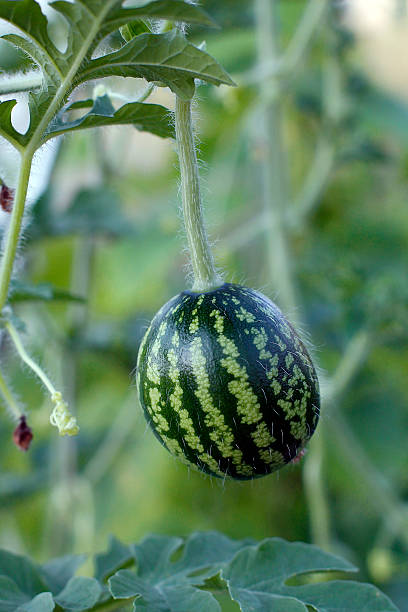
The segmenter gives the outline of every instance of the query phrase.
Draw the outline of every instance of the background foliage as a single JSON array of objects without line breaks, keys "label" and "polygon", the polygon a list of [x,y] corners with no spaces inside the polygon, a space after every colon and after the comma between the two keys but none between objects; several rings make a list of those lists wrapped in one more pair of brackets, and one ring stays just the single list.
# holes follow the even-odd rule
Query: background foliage
[{"label": "background foliage", "polygon": [[[408,114],[402,72],[393,59],[394,80],[366,73],[370,36],[361,30],[356,11],[343,14],[333,12],[321,19],[309,46],[280,78],[284,172],[284,207],[297,308],[288,315],[302,320],[314,344],[323,379],[335,374],[323,413],[319,437],[304,463],[252,483],[223,483],[189,471],[162,450],[146,427],[136,399],[132,374],[139,343],[148,322],[163,302],[186,287],[186,258],[178,208],[177,173],[173,143],[124,127],[79,132],[43,149],[36,162],[19,275],[29,282],[50,284],[88,299],[87,304],[19,301],[18,310],[30,334],[31,349],[65,389],[82,427],[78,439],[59,439],[48,425],[49,407],[36,383],[20,365],[8,343],[2,342],[1,353],[9,378],[29,410],[35,437],[29,453],[21,454],[11,444],[12,425],[5,419],[0,429],[0,546],[32,555],[40,562],[61,554],[95,552],[104,548],[109,532],[129,543],[149,533],[187,535],[196,530],[217,529],[236,539],[276,537],[313,542],[343,555],[362,569],[361,578],[375,582],[403,609],[408,608],[408,522],[407,387],[408,213],[405,200],[408,171]],[[253,2],[207,2],[201,3],[222,26],[222,32],[191,28],[191,38],[198,44],[205,36],[208,51],[220,60],[239,85],[236,89],[200,87],[197,110],[207,214],[217,257],[228,279],[261,288],[285,308],[283,292],[271,274],[267,255],[275,234],[268,226],[261,177],[265,151],[258,130],[260,113],[276,81],[273,73],[265,80],[258,61],[257,33]],[[286,47],[308,3],[296,0],[279,4],[279,44]],[[408,29],[407,17],[390,11],[371,32],[372,49],[395,27]],[[3,41],[0,48],[1,68],[19,70],[26,60]],[[112,78],[103,84],[128,96],[136,96],[138,83]],[[13,155],[2,146],[0,159],[3,175],[14,181]],[[167,89],[158,89],[149,101],[171,106],[172,98]],[[63,24],[54,13],[52,23],[55,37]]]}]

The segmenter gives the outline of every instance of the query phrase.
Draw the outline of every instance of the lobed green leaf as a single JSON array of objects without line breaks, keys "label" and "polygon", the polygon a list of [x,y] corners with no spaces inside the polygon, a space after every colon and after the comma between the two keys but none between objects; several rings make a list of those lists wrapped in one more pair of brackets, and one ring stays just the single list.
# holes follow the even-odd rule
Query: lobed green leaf
[{"label": "lobed green leaf", "polygon": [[53,559],[40,566],[40,571],[49,590],[55,595],[61,592],[68,582],[75,574],[77,570],[86,560],[86,555],[68,555]]},{"label": "lobed green leaf", "polygon": [[98,581],[92,578],[82,577],[72,577],[61,592],[54,598],[57,604],[66,610],[78,612],[92,608],[98,601],[102,591],[101,586]]},{"label": "lobed green leaf", "polygon": [[9,577],[4,575],[0,575],[0,612],[14,612],[21,605],[27,602],[29,599],[19,588],[15,582]]},{"label": "lobed green leaf", "polygon": [[158,105],[126,104],[114,112],[101,112],[97,102],[84,117],[73,121],[64,121],[62,110],[70,94],[79,84],[112,75],[129,76],[163,83],[185,99],[191,98],[194,92],[194,79],[198,78],[217,85],[222,83],[233,84],[229,76],[213,58],[201,50],[188,43],[181,32],[175,30],[166,34],[144,34],[137,36],[117,51],[93,58],[94,53],[102,39],[128,23],[143,19],[161,19],[206,25],[214,25],[212,19],[199,7],[181,0],[156,0],[135,8],[122,8],[123,0],[93,0],[68,2],[64,0],[57,0],[51,4],[67,21],[69,26],[66,51],[60,51],[50,39],[47,30],[48,22],[36,0],[0,0],[0,17],[15,26],[22,34],[6,34],[4,38],[28,55],[41,71],[43,78],[43,85],[30,92],[28,100],[30,116],[29,128],[25,134],[19,134],[12,126],[11,113],[16,101],[12,100],[0,104],[0,134],[21,151],[30,144],[35,150],[50,138],[67,132],[85,128],[129,123],[142,130],[146,130],[163,137],[172,136],[173,130],[167,119],[167,111]]},{"label": "lobed green leaf", "polygon": [[37,594],[46,590],[46,586],[37,568],[29,559],[6,550],[0,550],[0,574],[13,580],[19,589],[26,595],[27,599],[30,599]]},{"label": "lobed green leaf", "polygon": [[220,65],[209,54],[189,43],[177,29],[163,34],[142,34],[134,38],[116,51],[90,61],[79,71],[76,77],[76,85],[91,80],[111,76],[142,78],[152,82],[161,82],[170,87],[172,91],[184,99],[190,99],[194,93],[194,78],[201,79],[215,85],[225,84],[234,85],[233,81]]},{"label": "lobed green leaf", "polygon": [[97,554],[94,559],[95,571],[95,576],[98,580],[103,581],[107,579],[111,575],[124,565],[128,563],[133,559],[132,554],[128,546],[125,545],[113,536],[110,536],[108,548],[106,552]]},{"label": "lobed green leaf", "polygon": [[17,612],[52,612],[56,606],[51,593],[46,592],[40,594],[35,597],[29,602],[22,605],[18,607]]},{"label": "lobed green leaf", "polygon": [[171,557],[183,546],[183,541],[179,538],[154,535],[146,537],[140,544],[131,547],[137,564],[138,571],[121,570],[108,581],[113,598],[141,597],[135,603],[135,610],[145,610],[161,612],[185,612],[196,609],[216,612],[220,610],[219,605],[211,593],[199,590],[195,587],[204,585],[206,579],[217,574],[224,563],[231,559],[238,550],[247,545],[247,541],[235,541],[215,532],[197,533],[189,537],[185,543],[181,557],[174,563]]},{"label": "lobed green leaf", "polygon": [[278,538],[272,538],[252,547],[248,547],[237,554],[233,560],[222,571],[222,576],[227,582],[232,599],[238,602],[243,612],[267,611],[290,612],[306,611],[309,605],[319,612],[333,612],[343,609],[352,612],[365,612],[372,611],[393,612],[397,610],[390,600],[373,586],[350,581],[336,581],[300,586],[287,586],[288,579],[297,576],[314,572],[331,572],[335,571],[352,572],[357,571],[355,567],[346,561],[323,551],[315,546],[297,542],[290,543]]},{"label": "lobed green leaf", "polygon": [[[59,114],[50,126],[44,137],[43,142],[53,137],[66,133],[88,128],[103,127],[114,125],[124,125],[129,124],[141,131],[147,131],[160,137],[165,138],[174,137],[174,129],[170,122],[171,111],[160,105],[134,102],[126,104],[115,111],[107,95],[91,100],[85,100],[80,103],[73,104]],[[68,121],[62,119],[67,110],[90,107],[89,112],[76,120]]]}]

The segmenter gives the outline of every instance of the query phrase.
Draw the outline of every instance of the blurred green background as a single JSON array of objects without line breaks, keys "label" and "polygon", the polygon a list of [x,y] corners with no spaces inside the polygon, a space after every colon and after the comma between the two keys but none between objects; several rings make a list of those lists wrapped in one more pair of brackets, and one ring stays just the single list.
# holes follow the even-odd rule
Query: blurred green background
[{"label": "blurred green background", "polygon": [[[196,110],[206,215],[217,261],[227,280],[257,287],[277,302],[292,320],[298,321],[315,348],[325,398],[319,431],[303,462],[251,483],[222,482],[194,472],[170,457],[147,428],[137,400],[133,373],[140,341],[152,316],[165,301],[189,285],[188,261],[179,206],[177,161],[174,144],[126,127],[82,132],[40,152],[34,168],[29,212],[18,265],[20,277],[35,283],[48,283],[87,297],[86,305],[23,303],[16,310],[27,326],[26,344],[61,388],[77,414],[82,431],[76,439],[60,439],[48,423],[51,406],[31,373],[24,369],[4,337],[0,346],[1,362],[16,393],[27,408],[35,437],[29,453],[20,453],[11,442],[13,425],[3,413],[0,429],[0,546],[35,556],[37,561],[72,552],[94,552],[105,547],[109,533],[129,543],[151,532],[186,535],[195,530],[218,529],[236,538],[276,536],[316,543],[346,556],[361,568],[361,578],[377,583],[404,610],[408,609],[408,342],[408,204],[408,21],[406,1],[357,0],[334,7],[321,1],[285,0],[277,3],[277,18],[268,40],[260,9],[262,2],[205,0],[201,3],[223,28],[219,30],[192,29],[189,36],[198,44],[205,38],[208,50],[225,66],[239,86],[233,89],[199,86]],[[0,70],[21,70],[25,60],[3,41],[0,48]],[[107,89],[132,98],[143,85],[132,80],[106,79]],[[1,177],[12,185],[17,161],[3,143],[0,152]],[[168,89],[158,89],[149,100],[173,107]],[[272,42],[286,59],[279,65],[266,52]],[[60,37],[62,25],[51,12],[54,36]],[[0,232],[7,215],[0,211]]]}]

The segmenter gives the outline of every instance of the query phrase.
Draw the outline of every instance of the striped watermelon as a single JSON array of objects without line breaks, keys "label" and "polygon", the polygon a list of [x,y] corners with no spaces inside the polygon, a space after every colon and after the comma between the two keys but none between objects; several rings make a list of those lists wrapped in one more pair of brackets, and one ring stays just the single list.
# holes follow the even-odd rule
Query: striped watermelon
[{"label": "striped watermelon", "polygon": [[140,400],[146,417],[159,441],[174,455],[202,471],[218,477],[244,480],[264,476],[280,468],[298,456],[315,430],[319,415],[319,392],[318,381],[312,361],[303,343],[276,305],[261,293],[238,285],[227,283],[212,291],[204,293],[184,291],[165,304],[153,319],[140,347],[137,369],[137,383]]}]

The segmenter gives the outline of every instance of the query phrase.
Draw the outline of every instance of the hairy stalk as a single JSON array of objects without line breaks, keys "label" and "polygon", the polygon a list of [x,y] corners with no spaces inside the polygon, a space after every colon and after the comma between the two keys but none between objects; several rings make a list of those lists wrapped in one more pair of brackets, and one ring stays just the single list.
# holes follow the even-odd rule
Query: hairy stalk
[{"label": "hairy stalk", "polygon": [[5,379],[0,371],[0,393],[3,397],[7,405],[9,411],[11,415],[14,420],[19,420],[23,415],[23,414],[19,406],[7,384]]},{"label": "hairy stalk", "polygon": [[43,78],[40,71],[35,71],[24,74],[19,74],[2,78],[0,78],[0,95],[29,91],[40,88],[43,83]]},{"label": "hairy stalk", "polygon": [[79,430],[76,420],[69,411],[67,405],[64,401],[61,393],[57,391],[48,377],[41,368],[28,354],[22,342],[17,330],[11,322],[7,321],[5,326],[13,342],[20,357],[27,365],[39,378],[50,393],[51,399],[55,405],[52,413],[50,417],[50,423],[58,428],[60,435],[76,435]]},{"label": "hairy stalk", "polygon": [[184,220],[187,236],[194,276],[194,282],[192,290],[198,292],[211,290],[222,285],[223,281],[216,269],[204,225],[197,158],[194,140],[191,107],[191,101],[183,101],[177,95],[175,114],[176,133],[181,177],[181,183]]},{"label": "hairy stalk", "polygon": [[24,211],[26,197],[32,162],[32,155],[28,154],[22,154],[21,157],[20,169],[17,186],[15,199],[13,205],[11,220],[8,230],[5,248],[1,261],[0,276],[0,313],[3,308],[7,300],[9,287],[19,240]]}]

